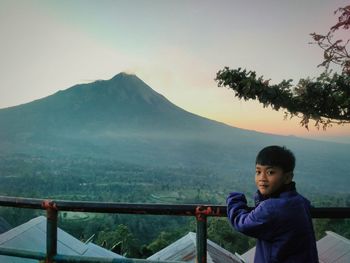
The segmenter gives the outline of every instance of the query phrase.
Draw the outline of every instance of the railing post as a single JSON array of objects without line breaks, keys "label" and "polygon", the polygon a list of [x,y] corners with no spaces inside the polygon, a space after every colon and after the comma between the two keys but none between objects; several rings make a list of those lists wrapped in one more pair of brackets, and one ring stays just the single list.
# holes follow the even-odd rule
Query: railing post
[{"label": "railing post", "polygon": [[57,218],[58,213],[57,208],[55,203],[51,201],[45,200],[43,203],[43,207],[46,209],[47,213],[47,222],[46,249],[46,263],[52,263],[54,262],[53,258],[57,255]]},{"label": "railing post", "polygon": [[196,245],[197,249],[196,262],[199,263],[207,263],[207,216],[211,211],[210,207],[206,208],[199,206],[196,209],[197,228],[196,237]]}]

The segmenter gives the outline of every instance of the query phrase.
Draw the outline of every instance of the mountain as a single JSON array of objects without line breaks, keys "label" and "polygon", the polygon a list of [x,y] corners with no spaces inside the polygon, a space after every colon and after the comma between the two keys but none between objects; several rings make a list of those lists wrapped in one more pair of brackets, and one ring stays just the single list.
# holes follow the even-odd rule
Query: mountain
[{"label": "mountain", "polygon": [[38,133],[45,134],[65,134],[69,136],[76,132],[80,135],[85,133],[94,134],[106,134],[110,133],[123,134],[153,132],[196,132],[200,129],[206,130],[211,128],[216,129],[220,124],[187,112],[173,104],[164,97],[156,92],[136,76],[120,73],[108,81],[100,80],[93,83],[77,85],[44,98],[22,105],[0,110],[0,120],[1,124],[0,135],[5,136],[10,136],[16,135],[28,139]]},{"label": "mountain", "polygon": [[29,151],[37,149],[52,150],[63,147],[71,150],[73,145],[81,143],[104,147],[110,144],[127,142],[126,147],[130,148],[130,138],[135,144],[135,139],[143,141],[148,140],[156,141],[163,140],[216,140],[224,137],[233,138],[232,135],[238,135],[249,140],[247,135],[252,133],[258,136],[259,134],[231,127],[190,113],[178,107],[156,92],[136,76],[121,73],[109,80],[101,80],[88,84],[80,84],[42,99],[25,104],[0,110],[0,138],[2,143],[7,143],[16,149],[27,147]]},{"label": "mountain", "polygon": [[[266,145],[274,144],[285,145],[296,153],[300,173],[305,175],[305,180],[310,183],[317,179],[325,183],[334,180],[342,184],[347,180],[347,174],[350,169],[349,159],[350,145],[315,141],[292,137],[279,136],[240,129],[198,116],[179,108],[154,90],[136,76],[121,73],[109,80],[99,80],[92,83],[77,85],[44,98],[25,104],[0,110],[0,156],[20,153],[51,156],[86,156],[112,159],[151,166],[174,167],[198,167],[220,173],[230,174],[234,171],[251,174],[256,152]],[[328,174],[333,174],[336,179],[330,178]]]}]

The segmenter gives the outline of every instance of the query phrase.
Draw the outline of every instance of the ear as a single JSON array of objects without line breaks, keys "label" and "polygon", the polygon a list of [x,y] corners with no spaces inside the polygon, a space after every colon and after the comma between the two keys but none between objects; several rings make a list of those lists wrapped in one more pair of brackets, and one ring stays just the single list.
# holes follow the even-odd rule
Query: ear
[{"label": "ear", "polygon": [[288,173],[284,173],[285,178],[284,183],[284,184],[288,184],[291,183],[294,175],[293,172],[286,172]]}]

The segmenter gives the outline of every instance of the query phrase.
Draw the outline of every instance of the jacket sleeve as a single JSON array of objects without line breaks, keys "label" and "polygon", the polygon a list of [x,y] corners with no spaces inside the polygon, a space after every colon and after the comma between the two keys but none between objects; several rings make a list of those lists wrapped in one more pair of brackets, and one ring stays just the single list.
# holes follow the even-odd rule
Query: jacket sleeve
[{"label": "jacket sleeve", "polygon": [[259,190],[258,189],[254,195],[254,199],[255,207],[256,207],[263,201],[267,200],[267,198],[266,198],[261,194]]},{"label": "jacket sleeve", "polygon": [[227,208],[228,218],[233,227],[238,231],[249,236],[265,240],[270,240],[273,238],[274,228],[276,227],[275,220],[275,214],[273,210],[264,202],[260,203],[256,208],[250,211],[249,210],[246,199],[244,194],[232,192],[227,199]]}]

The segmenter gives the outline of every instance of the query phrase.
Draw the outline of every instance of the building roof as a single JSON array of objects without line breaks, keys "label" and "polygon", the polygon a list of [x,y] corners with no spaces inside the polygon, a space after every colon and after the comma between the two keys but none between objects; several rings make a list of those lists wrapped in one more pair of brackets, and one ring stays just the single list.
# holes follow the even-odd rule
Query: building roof
[{"label": "building roof", "polygon": [[249,250],[242,255],[243,260],[244,258],[244,263],[253,263],[254,261],[254,259],[256,247],[255,246]]},{"label": "building roof", "polygon": [[0,234],[1,234],[11,229],[12,228],[11,226],[4,218],[0,217]]},{"label": "building roof", "polygon": [[[173,243],[148,258],[150,260],[165,260],[174,261],[195,262],[196,252],[196,234],[190,231],[189,233]],[[224,249],[215,243],[207,239],[207,263],[241,263],[242,261],[235,255]]]},{"label": "building roof", "polygon": [[[326,231],[326,236],[316,242],[319,258],[319,263],[346,263],[350,262],[350,240],[335,233],[330,231]],[[254,263],[255,247],[252,248],[242,255],[242,257],[246,263]]]},{"label": "building roof", "polygon": [[[46,217],[42,216],[39,216],[0,235],[0,247],[7,248],[11,248],[27,250],[38,252],[46,253]],[[57,253],[63,255],[75,255],[92,257],[115,258],[121,258],[123,257],[108,250],[91,243],[86,244],[58,228],[57,231]],[[0,263],[36,263],[39,261],[29,259],[19,258],[0,255]]]},{"label": "building roof", "polygon": [[317,242],[317,246],[319,257],[319,263],[343,263],[350,262],[350,240],[335,233],[330,231],[326,231],[326,236],[321,239]]}]

